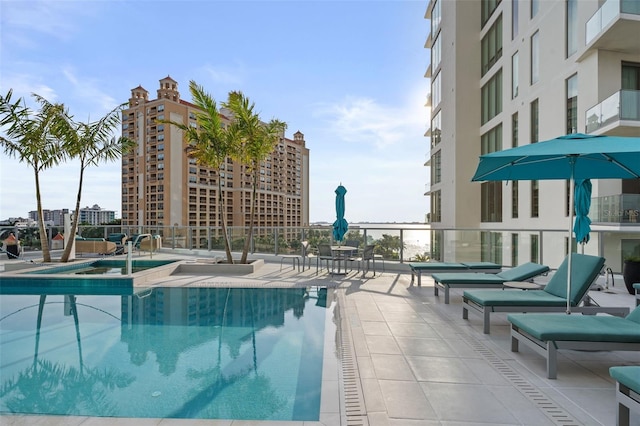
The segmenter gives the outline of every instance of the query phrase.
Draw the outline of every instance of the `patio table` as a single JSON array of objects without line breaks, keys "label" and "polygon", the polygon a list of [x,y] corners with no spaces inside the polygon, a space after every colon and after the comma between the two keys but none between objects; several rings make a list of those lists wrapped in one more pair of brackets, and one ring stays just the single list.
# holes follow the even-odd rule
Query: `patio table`
[{"label": "patio table", "polygon": [[[352,253],[358,251],[357,247],[349,246],[344,246],[341,245],[337,246],[331,246],[332,256],[337,260],[338,266],[337,272],[334,267],[330,274],[346,275],[347,271],[347,267],[346,262]],[[341,265],[344,261],[344,272],[342,272]]]}]

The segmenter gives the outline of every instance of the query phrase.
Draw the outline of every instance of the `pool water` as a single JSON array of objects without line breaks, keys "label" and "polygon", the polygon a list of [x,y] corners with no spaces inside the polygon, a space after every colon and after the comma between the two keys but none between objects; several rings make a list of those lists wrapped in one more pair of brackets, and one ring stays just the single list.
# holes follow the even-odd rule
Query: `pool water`
[{"label": "pool water", "polygon": [[319,421],[325,319],[331,310],[326,307],[326,289],[154,288],[130,295],[55,295],[31,288],[24,290],[24,294],[3,294],[0,299],[0,413],[125,417]]}]

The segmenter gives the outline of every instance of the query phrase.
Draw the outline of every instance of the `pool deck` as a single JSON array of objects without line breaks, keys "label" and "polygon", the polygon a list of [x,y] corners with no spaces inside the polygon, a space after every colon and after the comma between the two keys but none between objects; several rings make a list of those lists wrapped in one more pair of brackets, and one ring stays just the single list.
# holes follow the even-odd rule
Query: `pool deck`
[{"label": "pool deck", "polygon": [[[158,279],[152,284],[162,286],[334,287],[334,299],[339,310],[337,329],[341,336],[328,336],[327,342],[341,341],[341,347],[333,351],[342,362],[325,358],[325,369],[334,370],[324,383],[320,422],[285,422],[102,418],[35,416],[1,416],[0,425],[134,425],[293,426],[330,425],[334,426],[501,425],[614,425],[616,418],[615,383],[609,376],[609,367],[619,365],[640,365],[640,352],[594,352],[560,351],[557,380],[546,379],[545,359],[523,346],[517,354],[510,351],[510,335],[506,314],[492,314],[491,335],[483,334],[481,317],[471,312],[468,320],[462,319],[461,290],[451,290],[451,304],[444,304],[443,297],[434,296],[432,278],[424,277],[422,287],[410,286],[410,269],[387,262],[385,272],[364,278],[354,272],[345,275],[329,275],[326,270],[317,275],[315,267],[298,273],[286,259],[281,271],[280,258],[265,259],[264,265],[249,275],[184,275]],[[620,276],[615,277],[615,286],[606,291],[593,291],[589,294],[599,305],[635,307],[635,297],[628,293]],[[632,412],[631,425],[640,425],[640,415]],[[161,252],[152,257],[159,259],[177,256]],[[0,272],[4,263],[21,261],[1,259]],[[338,385],[332,375],[340,378]]]}]

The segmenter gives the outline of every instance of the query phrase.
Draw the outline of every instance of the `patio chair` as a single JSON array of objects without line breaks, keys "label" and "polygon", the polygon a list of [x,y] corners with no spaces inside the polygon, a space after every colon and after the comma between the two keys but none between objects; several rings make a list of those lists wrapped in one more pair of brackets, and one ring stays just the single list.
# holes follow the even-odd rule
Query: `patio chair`
[{"label": "patio chair", "polygon": [[311,252],[310,247],[308,241],[302,241],[300,250],[301,250],[300,254],[283,254],[279,255],[281,259],[280,270],[282,270],[282,265],[285,260],[291,260],[294,271],[297,265],[299,272],[302,263],[302,270],[303,272],[308,262],[310,270],[311,266],[311,258],[317,258],[315,254]]},{"label": "patio chair", "polygon": [[[568,255],[544,288],[539,290],[519,290],[513,289],[497,290],[468,290],[463,293],[463,319],[468,319],[468,310],[473,310],[483,315],[483,330],[485,334],[490,334],[490,313],[495,312],[565,312],[567,304],[567,283]],[[598,307],[587,294],[592,283],[596,280],[606,260],[601,257],[572,253],[572,286],[569,300],[574,312],[593,314],[600,312],[606,312],[614,315],[623,316],[629,313],[629,309],[624,307]]]},{"label": "patio chair", "polygon": [[564,349],[590,351],[640,351],[640,307],[637,307],[625,317],[605,315],[532,314],[510,314],[507,319],[511,324],[511,351],[518,352],[519,348],[519,343],[523,343],[539,354],[546,358],[547,377],[554,380],[557,376],[557,351]]},{"label": "patio chair", "polygon": [[453,272],[451,273],[431,274],[434,281],[434,295],[439,296],[439,289],[443,289],[445,296],[444,303],[449,305],[449,296],[451,288],[502,288],[505,282],[510,282],[531,281],[536,277],[548,272],[550,267],[533,262],[529,262],[510,269],[505,270],[495,274],[487,273],[457,273]]},{"label": "patio chair", "polygon": [[640,366],[614,366],[609,369],[610,376],[616,381],[616,401],[617,405],[616,416],[616,424],[619,426],[630,426],[630,409],[640,415]]},{"label": "patio chair", "polygon": [[[327,266],[327,272],[331,272],[333,269],[336,258],[335,258],[331,249],[331,244],[319,244],[316,256],[316,276],[319,272],[319,268],[321,267],[323,260]],[[331,268],[329,268],[329,261],[331,261]]]},{"label": "patio chair", "polygon": [[375,261],[375,257],[374,253],[375,245],[366,245],[363,250],[361,255],[356,260],[358,263],[358,273],[361,269],[363,279],[366,275],[366,274],[370,269],[370,263],[374,264],[373,265],[373,278],[376,274]]}]

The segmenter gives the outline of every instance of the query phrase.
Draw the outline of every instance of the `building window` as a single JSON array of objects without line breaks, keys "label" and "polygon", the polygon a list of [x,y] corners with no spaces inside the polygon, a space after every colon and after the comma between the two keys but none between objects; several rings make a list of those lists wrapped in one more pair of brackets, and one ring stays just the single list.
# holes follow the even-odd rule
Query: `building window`
[{"label": "building window", "polygon": [[531,234],[530,236],[531,240],[530,251],[530,261],[535,263],[539,263],[539,236],[536,234]]},{"label": "building window", "polygon": [[531,180],[531,218],[535,218],[539,217],[539,180]]},{"label": "building window", "polygon": [[482,27],[488,21],[501,2],[501,0],[482,0],[481,21]]},{"label": "building window", "polygon": [[530,142],[533,143],[538,142],[539,134],[539,100],[535,99],[530,106],[530,119],[531,123],[530,136]]},{"label": "building window", "polygon": [[502,52],[502,15],[500,15],[482,39],[481,44],[481,55],[482,59],[481,70],[481,74],[485,75],[494,64],[501,58]]},{"label": "building window", "polygon": [[539,33],[537,30],[531,37],[531,71],[530,69],[531,77],[531,85],[535,84],[539,79]]},{"label": "building window", "polygon": [[439,111],[432,120],[431,125],[431,146],[432,148],[438,145],[441,141],[441,135],[442,131],[441,126],[441,111]]},{"label": "building window", "polygon": [[441,191],[439,190],[431,193],[431,222],[441,222]]},{"label": "building window", "polygon": [[492,181],[490,182],[483,182],[481,185],[481,222],[502,222],[502,181]]},{"label": "building window", "polygon": [[481,136],[481,154],[487,154],[493,152],[502,150],[502,124],[499,124]]},{"label": "building window", "polygon": [[514,148],[518,146],[518,114],[517,112],[512,115],[512,122],[511,143],[511,147]]},{"label": "building window", "polygon": [[512,39],[513,41],[518,34],[519,28],[518,20],[519,18],[519,0],[512,0]]},{"label": "building window", "polygon": [[577,99],[578,95],[577,80],[577,74],[575,74],[566,80],[566,98],[567,96],[566,109],[567,124],[566,133],[568,134],[577,133]]},{"label": "building window", "polygon": [[432,184],[436,184],[441,182],[441,151],[437,151],[432,155],[431,162],[431,180]]},{"label": "building window", "polygon": [[[502,182],[484,182],[481,186],[481,222],[502,222]],[[481,136],[481,154],[485,154],[502,150],[502,124],[499,124]]]},{"label": "building window", "polygon": [[518,96],[519,84],[519,55],[517,51],[512,56],[511,67],[512,91],[511,95],[513,100]]},{"label": "building window", "polygon": [[161,104],[157,106],[157,111],[160,112],[160,111],[164,111],[164,106],[165,105]]},{"label": "building window", "polygon": [[531,15],[531,19],[533,19],[537,14],[539,10],[539,0],[531,0],[531,10],[530,8]]},{"label": "building window", "polygon": [[502,112],[502,68],[482,87],[481,95],[482,99],[481,124],[484,124],[497,115]]},{"label": "building window", "polygon": [[432,95],[432,109],[434,109],[440,104],[441,100],[441,84],[440,77],[441,73],[438,73],[432,82],[432,87],[431,91]]},{"label": "building window", "polygon": [[511,266],[514,267],[518,265],[519,264],[518,259],[519,236],[519,235],[514,233],[515,234],[511,234]]},{"label": "building window", "polygon": [[566,3],[566,57],[569,57],[577,52],[578,38],[577,6],[578,0],[567,0]]},{"label": "building window", "polygon": [[431,60],[432,70],[436,70],[439,66],[441,61],[441,38],[438,34],[438,36],[435,40],[432,45],[431,52]]},{"label": "building window", "polygon": [[512,215],[511,213],[512,218],[517,219],[519,215],[518,216],[519,206],[519,194],[518,181],[512,181],[512,188],[511,192],[512,200]]},{"label": "building window", "polygon": [[440,0],[435,0],[433,8],[431,14],[431,34],[433,38],[437,33],[437,31],[440,25],[441,19],[441,7]]}]

